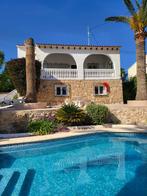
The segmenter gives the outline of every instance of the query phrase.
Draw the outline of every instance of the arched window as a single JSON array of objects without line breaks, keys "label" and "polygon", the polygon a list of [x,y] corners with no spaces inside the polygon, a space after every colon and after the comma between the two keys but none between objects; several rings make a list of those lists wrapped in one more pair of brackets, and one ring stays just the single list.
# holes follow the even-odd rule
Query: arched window
[{"label": "arched window", "polygon": [[58,53],[52,53],[54,54],[49,54],[44,60],[43,64],[43,68],[58,69],[77,69],[77,67],[76,63],[74,59],[70,54]]},{"label": "arched window", "polygon": [[109,57],[105,55],[101,54],[94,54],[89,56],[85,59],[84,64],[84,69],[113,69],[113,63]]}]

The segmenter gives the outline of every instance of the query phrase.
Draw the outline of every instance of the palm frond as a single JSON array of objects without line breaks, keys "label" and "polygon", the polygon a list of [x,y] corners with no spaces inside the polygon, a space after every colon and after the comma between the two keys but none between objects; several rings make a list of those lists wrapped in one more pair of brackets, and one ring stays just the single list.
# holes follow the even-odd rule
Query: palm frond
[{"label": "palm frond", "polygon": [[137,8],[140,9],[141,9],[141,6],[138,0],[135,0]]},{"label": "palm frond", "polygon": [[145,8],[147,4],[147,0],[142,0],[142,7]]},{"label": "palm frond", "polygon": [[124,2],[128,9],[131,14],[131,15],[135,15],[136,14],[136,10],[132,2],[130,1],[132,0],[124,0]]},{"label": "palm frond", "polygon": [[145,25],[146,27],[147,25],[147,0],[143,0],[142,5],[142,18]]},{"label": "palm frond", "polygon": [[116,22],[129,23],[129,18],[124,16],[115,16],[113,17],[109,17],[104,20],[107,21]]}]

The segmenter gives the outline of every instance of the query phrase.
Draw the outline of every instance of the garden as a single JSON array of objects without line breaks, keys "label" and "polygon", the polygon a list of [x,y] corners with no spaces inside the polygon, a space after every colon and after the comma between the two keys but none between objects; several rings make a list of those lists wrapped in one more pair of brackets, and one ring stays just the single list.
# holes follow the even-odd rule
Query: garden
[{"label": "garden", "polygon": [[106,123],[107,123],[108,119],[109,111],[107,107],[103,105],[98,105],[94,103],[87,105],[85,109],[82,109],[76,105],[72,103],[70,104],[66,104],[56,111],[55,115],[50,118],[46,119],[34,120],[29,122],[27,128],[27,132],[32,133],[35,135],[44,135],[62,131],[63,130],[64,130],[69,126],[77,126],[96,125],[102,125]]}]

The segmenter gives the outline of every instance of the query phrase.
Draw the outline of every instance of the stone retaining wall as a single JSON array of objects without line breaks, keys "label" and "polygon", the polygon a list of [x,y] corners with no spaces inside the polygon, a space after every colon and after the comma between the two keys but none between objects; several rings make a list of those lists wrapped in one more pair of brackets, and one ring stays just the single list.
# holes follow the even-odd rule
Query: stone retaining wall
[{"label": "stone retaining wall", "polygon": [[13,133],[22,131],[22,132],[26,130],[27,126],[29,121],[33,120],[42,119],[48,119],[53,117],[55,113],[55,111],[53,108],[52,110],[48,109],[40,109],[36,110],[10,110],[0,111],[0,133],[6,131],[9,133],[13,132]]},{"label": "stone retaining wall", "polygon": [[[17,110],[19,111],[12,110],[0,111],[0,132],[6,131],[10,133],[12,132],[25,131],[28,123],[30,120],[41,119],[45,119],[52,118],[54,115],[56,111],[56,109],[41,109],[37,110]],[[110,123],[115,122],[113,123],[130,124],[138,124],[147,125],[147,107],[136,107],[125,105],[108,105],[110,111],[109,120]]]},{"label": "stone retaining wall", "polygon": [[144,125],[147,125],[147,107],[131,106],[127,105],[123,104],[125,105],[121,104],[123,105],[108,105],[108,107],[111,112],[110,117],[110,121],[115,122],[117,122],[123,124],[128,124],[139,125],[137,124],[142,125],[140,124]]}]

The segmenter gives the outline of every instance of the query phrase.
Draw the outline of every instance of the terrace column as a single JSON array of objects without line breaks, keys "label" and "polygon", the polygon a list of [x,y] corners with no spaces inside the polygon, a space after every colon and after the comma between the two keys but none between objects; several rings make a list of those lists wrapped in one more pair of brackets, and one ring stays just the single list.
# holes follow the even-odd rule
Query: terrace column
[{"label": "terrace column", "polygon": [[35,60],[35,47],[34,40],[31,38],[30,38],[25,41],[26,57],[26,102],[31,103],[37,102],[36,101],[36,77]]}]

